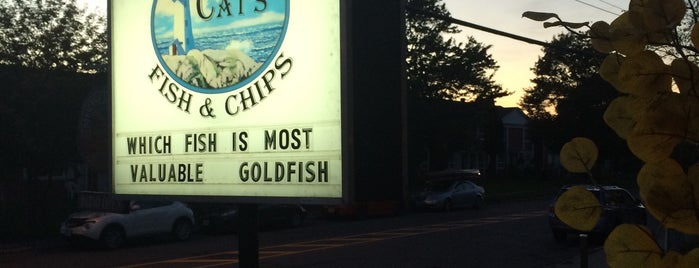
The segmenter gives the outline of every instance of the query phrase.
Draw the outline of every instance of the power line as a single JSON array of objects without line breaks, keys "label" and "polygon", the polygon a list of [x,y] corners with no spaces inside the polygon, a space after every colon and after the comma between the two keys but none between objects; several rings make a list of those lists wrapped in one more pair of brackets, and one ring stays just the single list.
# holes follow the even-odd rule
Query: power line
[{"label": "power line", "polygon": [[591,53],[579,50],[572,49],[566,46],[556,46],[549,43],[533,39],[502,31],[479,25],[461,20],[427,11],[409,6],[405,7],[408,11],[423,15],[437,19],[454,24],[460,25],[466,27],[513,39],[527,43],[536,45],[558,49],[566,51],[573,53],[581,54],[592,55]]},{"label": "power line", "polygon": [[548,43],[541,41],[517,35],[505,32],[498,30],[475,24],[460,20],[447,16],[442,15],[411,7],[411,6],[405,7],[410,11],[444,21],[455,24],[479,30],[513,39],[524,42],[541,46],[551,46]]},{"label": "power line", "polygon": [[603,8],[589,3],[581,0],[573,0],[575,1],[588,6],[602,11],[616,16],[618,16],[621,14],[618,14]]},{"label": "power line", "polygon": [[601,2],[606,4],[610,6],[618,9],[622,11],[623,12],[627,11],[624,8],[617,5],[616,5],[604,0],[598,0]]}]

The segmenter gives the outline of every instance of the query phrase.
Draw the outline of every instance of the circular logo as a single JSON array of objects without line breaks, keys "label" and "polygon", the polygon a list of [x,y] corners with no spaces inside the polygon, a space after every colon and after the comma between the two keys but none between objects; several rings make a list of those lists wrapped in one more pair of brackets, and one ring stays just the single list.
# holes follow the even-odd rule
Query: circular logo
[{"label": "circular logo", "polygon": [[169,75],[180,84],[196,92],[212,94],[233,91],[247,84],[260,75],[273,60],[281,45],[287,30],[289,11],[289,0],[154,0],[151,15],[151,35],[155,51],[161,64]]}]

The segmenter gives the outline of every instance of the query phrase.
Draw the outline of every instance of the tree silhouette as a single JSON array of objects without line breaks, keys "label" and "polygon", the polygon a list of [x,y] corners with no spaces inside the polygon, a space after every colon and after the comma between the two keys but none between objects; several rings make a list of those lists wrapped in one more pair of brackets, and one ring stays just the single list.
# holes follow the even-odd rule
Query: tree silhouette
[{"label": "tree silhouette", "polygon": [[412,97],[425,98],[435,98],[470,101],[485,101],[493,103],[495,99],[512,94],[505,90],[493,80],[493,76],[499,67],[496,62],[488,52],[491,46],[480,43],[470,36],[466,43],[457,42],[451,35],[460,33],[459,29],[448,22],[435,18],[429,14],[449,16],[450,14],[441,0],[409,0],[407,4],[409,10],[407,14],[407,79],[409,93]]},{"label": "tree silhouette", "polygon": [[69,71],[94,73],[107,71],[107,45],[106,18],[96,13],[88,13],[85,8],[80,8],[76,5],[75,0],[44,0],[42,1],[0,1],[0,37],[0,64],[25,67],[32,69]]}]

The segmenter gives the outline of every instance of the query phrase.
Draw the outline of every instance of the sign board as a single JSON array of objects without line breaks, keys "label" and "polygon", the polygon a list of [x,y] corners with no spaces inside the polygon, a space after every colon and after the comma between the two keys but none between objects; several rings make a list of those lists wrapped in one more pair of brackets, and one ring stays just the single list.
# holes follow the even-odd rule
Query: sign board
[{"label": "sign board", "polygon": [[337,199],[342,197],[343,182],[342,135],[341,16],[341,0],[113,0],[109,2],[112,106],[112,177],[114,193],[120,195],[138,195],[253,198],[304,198]]}]

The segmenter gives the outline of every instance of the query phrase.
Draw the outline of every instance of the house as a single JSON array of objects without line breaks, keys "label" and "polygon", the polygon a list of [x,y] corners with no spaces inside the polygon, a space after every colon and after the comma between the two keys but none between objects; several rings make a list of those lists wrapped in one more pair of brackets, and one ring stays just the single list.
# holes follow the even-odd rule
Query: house
[{"label": "house", "polygon": [[411,147],[409,151],[416,170],[410,170],[415,174],[420,174],[447,169],[477,169],[483,171],[485,176],[495,176],[506,175],[532,169],[536,147],[529,138],[529,119],[520,108],[504,107],[468,102],[462,102],[442,100],[422,101],[414,101],[409,109],[410,125],[409,135]]},{"label": "house", "polygon": [[520,108],[510,107],[508,108],[498,108],[499,117],[502,124],[503,132],[503,147],[504,151],[503,154],[498,156],[497,163],[497,170],[501,171],[509,168],[522,169],[526,168],[532,162],[534,155],[534,147],[529,138],[529,129],[528,127],[529,119]]}]

